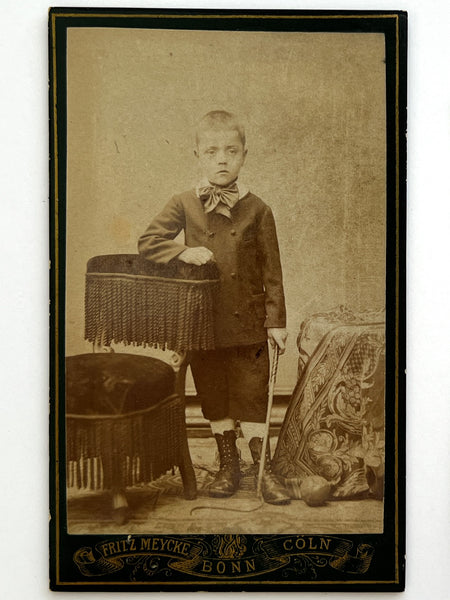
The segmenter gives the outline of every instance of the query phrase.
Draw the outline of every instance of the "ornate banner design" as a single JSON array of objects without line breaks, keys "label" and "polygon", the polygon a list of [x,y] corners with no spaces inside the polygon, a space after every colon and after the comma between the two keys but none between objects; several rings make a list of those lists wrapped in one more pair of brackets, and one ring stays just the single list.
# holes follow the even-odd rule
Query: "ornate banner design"
[{"label": "ornate banner design", "polygon": [[[172,570],[199,577],[213,579],[248,578],[283,569],[283,576],[287,577],[290,572],[300,574],[312,579],[317,577],[317,568],[329,566],[338,571],[353,574],[363,574],[368,571],[375,549],[367,544],[359,544],[355,550],[353,542],[340,538],[325,536],[280,536],[269,540],[259,537],[249,541],[244,535],[223,534],[213,536],[211,543],[203,539],[189,539],[161,536],[136,537],[132,536],[120,540],[102,541],[94,547],[81,547],[72,558],[83,576],[90,577],[102,576],[122,570],[129,571],[130,581],[145,580],[163,571],[169,577]],[[169,560],[161,561],[162,556]]]}]

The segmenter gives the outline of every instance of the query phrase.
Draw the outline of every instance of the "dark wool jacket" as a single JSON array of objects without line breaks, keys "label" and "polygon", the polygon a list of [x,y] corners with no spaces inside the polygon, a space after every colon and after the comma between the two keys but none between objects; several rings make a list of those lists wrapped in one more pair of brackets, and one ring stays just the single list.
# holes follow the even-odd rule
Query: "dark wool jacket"
[{"label": "dark wool jacket", "polygon": [[[266,328],[286,327],[286,313],[279,251],[274,219],[271,209],[256,195],[249,193],[242,197],[231,210],[231,219],[214,212],[205,214],[202,202],[193,189],[173,197],[160,213],[151,223],[139,240],[138,249],[145,258],[156,263],[166,263],[175,259],[187,247],[205,246],[213,252],[220,274],[220,283],[215,308],[215,338],[217,347],[238,346],[261,342],[267,339]],[[185,245],[173,240],[183,229],[185,233]]]}]

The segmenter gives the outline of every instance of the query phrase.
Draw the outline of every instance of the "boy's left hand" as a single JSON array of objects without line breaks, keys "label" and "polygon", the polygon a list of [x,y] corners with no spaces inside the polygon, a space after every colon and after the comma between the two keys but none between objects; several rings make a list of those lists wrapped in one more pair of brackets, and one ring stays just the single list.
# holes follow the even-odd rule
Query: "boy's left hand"
[{"label": "boy's left hand", "polygon": [[276,344],[279,349],[280,354],[284,354],[286,346],[286,342],[288,335],[287,329],[283,328],[268,328],[267,331],[268,339],[270,343],[272,348],[274,348]]}]

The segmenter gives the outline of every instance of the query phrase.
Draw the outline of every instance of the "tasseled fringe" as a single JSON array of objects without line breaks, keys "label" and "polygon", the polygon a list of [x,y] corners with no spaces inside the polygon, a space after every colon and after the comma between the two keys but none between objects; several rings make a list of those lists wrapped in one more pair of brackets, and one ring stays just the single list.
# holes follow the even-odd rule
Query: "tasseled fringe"
[{"label": "tasseled fringe", "polygon": [[214,348],[213,312],[214,280],[203,281],[170,279],[156,277],[135,275],[87,273],[86,278],[85,307],[85,339],[93,343],[100,340],[102,344],[119,343],[140,346],[157,346],[177,352],[183,352],[187,350],[210,350]]},{"label": "tasseled fringe", "polygon": [[183,405],[178,397],[173,397],[147,410],[118,418],[106,417],[67,417],[67,472],[68,486],[95,490],[121,488],[150,482],[180,464],[180,454],[185,434]]}]

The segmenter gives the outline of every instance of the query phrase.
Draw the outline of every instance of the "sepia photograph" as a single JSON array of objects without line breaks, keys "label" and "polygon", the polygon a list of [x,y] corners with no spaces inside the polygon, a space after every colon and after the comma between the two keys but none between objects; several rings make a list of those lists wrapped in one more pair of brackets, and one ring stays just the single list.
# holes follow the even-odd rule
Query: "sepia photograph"
[{"label": "sepia photograph", "polygon": [[406,12],[191,11],[52,9],[50,13],[50,61],[52,284],[51,531],[52,589],[205,589],[255,591],[259,589],[401,590],[403,585],[404,335],[405,88]]}]

